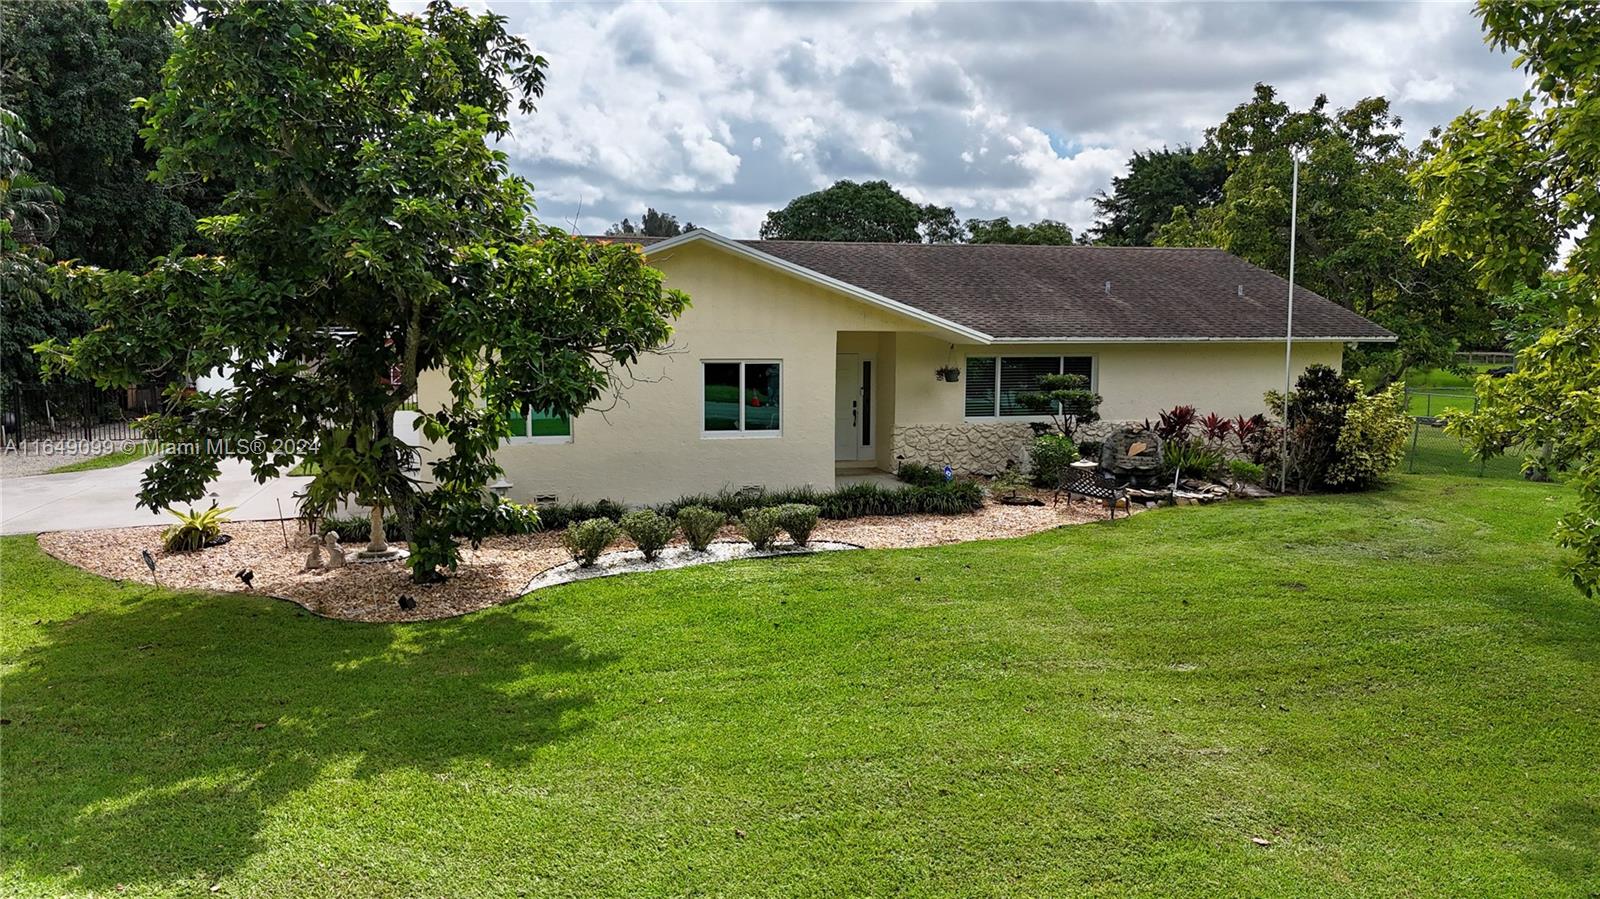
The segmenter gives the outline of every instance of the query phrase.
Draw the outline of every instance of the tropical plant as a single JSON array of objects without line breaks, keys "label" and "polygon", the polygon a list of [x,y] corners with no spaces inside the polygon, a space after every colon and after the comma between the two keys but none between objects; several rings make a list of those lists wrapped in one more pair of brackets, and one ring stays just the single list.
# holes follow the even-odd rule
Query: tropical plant
[{"label": "tropical plant", "polygon": [[820,510],[816,505],[796,503],[789,503],[775,507],[778,526],[787,534],[797,546],[807,546],[811,534],[818,522]]},{"label": "tropical plant", "polygon": [[1376,393],[1359,395],[1346,411],[1345,419],[1336,443],[1334,459],[1324,478],[1328,486],[1339,489],[1365,490],[1402,461],[1413,424],[1408,414],[1404,383],[1395,383]]},{"label": "tropical plant", "polygon": [[773,508],[752,508],[744,511],[739,518],[739,530],[755,550],[762,551],[767,550],[778,533],[779,527],[778,512]]},{"label": "tropical plant", "polygon": [[977,483],[969,480],[957,480],[935,486],[925,487],[886,488],[870,483],[852,484],[816,498],[822,517],[836,520],[862,517],[922,514],[956,515],[975,511],[983,506],[983,490]]},{"label": "tropical plant", "polygon": [[594,518],[569,525],[561,534],[561,541],[563,545],[582,568],[591,567],[599,557],[618,538],[619,530],[617,523],[605,518]]},{"label": "tropical plant", "polygon": [[1193,429],[1196,419],[1196,408],[1190,405],[1179,405],[1168,411],[1159,413],[1155,430],[1163,441],[1172,441],[1189,436]]},{"label": "tropical plant", "polygon": [[1071,441],[1079,427],[1099,420],[1098,408],[1102,401],[1101,397],[1089,389],[1089,380],[1080,374],[1053,374],[1039,377],[1037,390],[1018,393],[1015,398],[1018,404],[1035,414],[1048,416],[1061,435]]},{"label": "tropical plant", "polygon": [[702,506],[686,506],[676,512],[676,521],[686,540],[694,551],[704,552],[715,538],[728,518],[724,513]]},{"label": "tropical plant", "polygon": [[1053,488],[1060,484],[1071,463],[1079,459],[1078,449],[1070,438],[1061,435],[1048,434],[1037,436],[1033,439],[1029,454],[1031,484],[1038,487]]},{"label": "tropical plant", "polygon": [[648,509],[642,509],[627,513],[621,518],[620,528],[635,544],[647,561],[654,561],[662,548],[666,546],[677,532],[677,526],[674,521]]},{"label": "tropical plant", "polygon": [[1180,437],[1162,441],[1164,471],[1170,476],[1179,476],[1201,479],[1214,477],[1223,465],[1224,457],[1221,451],[1194,437]]},{"label": "tropical plant", "polygon": [[[161,179],[199,178],[231,184],[219,214],[202,219],[201,231],[221,252],[161,258],[143,275],[79,267],[64,270],[58,287],[88,305],[95,327],[80,339],[40,347],[54,366],[114,387],[152,381],[169,385],[166,411],[143,422],[146,437],[203,451],[167,454],[145,469],[139,502],[154,508],[200,497],[226,457],[248,462],[257,478],[271,477],[301,462],[273,446],[316,446],[304,505],[315,513],[349,500],[399,516],[410,537],[412,576],[432,581],[459,564],[459,540],[476,544],[494,531],[497,499],[484,488],[502,473],[494,457],[515,413],[526,406],[572,416],[617,389],[642,355],[663,347],[689,298],[665,286],[634,245],[594,243],[538,224],[528,183],[513,174],[495,141],[509,135],[513,105],[527,114],[544,88],[545,62],[493,12],[477,15],[439,1],[407,14],[380,0],[323,3],[187,2],[121,5],[120,15],[179,24],[161,88],[142,104]],[[419,409],[419,430],[440,449],[421,480],[408,471],[414,449],[393,431],[393,419],[428,370],[444,373],[452,390],[436,408]],[[221,366],[231,367],[232,390],[196,393],[183,386]]]},{"label": "tropical plant", "polygon": [[1209,443],[1216,444],[1223,444],[1229,435],[1233,433],[1234,424],[1231,419],[1218,416],[1215,412],[1211,412],[1198,422],[1202,434]]},{"label": "tropical plant", "polygon": [[162,535],[163,544],[167,550],[178,552],[198,551],[221,536],[221,527],[229,521],[227,513],[233,511],[235,507],[218,507],[214,502],[209,508],[197,511],[191,506],[185,513],[169,508],[168,512],[177,519],[178,523],[165,529]]}]

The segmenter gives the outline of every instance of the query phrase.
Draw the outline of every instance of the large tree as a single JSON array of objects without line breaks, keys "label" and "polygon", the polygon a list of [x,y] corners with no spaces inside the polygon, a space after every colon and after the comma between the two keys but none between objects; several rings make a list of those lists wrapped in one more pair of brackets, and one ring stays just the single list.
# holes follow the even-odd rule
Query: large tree
[{"label": "large tree", "polygon": [[141,121],[132,101],[155,92],[172,45],[170,28],[160,20],[114,27],[105,0],[36,0],[6,5],[0,36],[6,103],[23,118],[36,145],[33,161],[36,174],[62,191],[61,222],[51,246],[57,256],[111,268],[139,269],[194,236],[194,218],[187,203],[211,212],[217,198],[193,184],[157,184],[148,179],[156,158],[139,137]]},{"label": "large tree", "polygon": [[965,224],[967,242],[974,244],[1068,245],[1073,243],[1073,236],[1069,226],[1061,222],[1047,219],[1031,224],[1012,224],[1007,216],[989,220],[968,219]]},{"label": "large tree", "polygon": [[1110,192],[1102,191],[1093,199],[1099,217],[1088,233],[1094,244],[1147,246],[1152,244],[1158,228],[1170,220],[1175,208],[1195,209],[1220,203],[1228,172],[1226,159],[1216,153],[1184,146],[1176,149],[1165,148],[1135,152],[1129,160],[1127,173],[1113,178]]},{"label": "large tree", "polygon": [[19,115],[0,106],[0,408],[12,408],[17,387],[38,384],[39,373],[31,345],[61,333],[81,333],[87,321],[77,308],[48,295],[46,272],[51,253],[46,245],[59,227],[61,193],[35,175],[30,156],[35,147]]},{"label": "large tree", "polygon": [[[47,347],[64,365],[112,386],[153,380],[169,384],[167,410],[148,420],[148,434],[183,447],[146,468],[139,500],[153,509],[201,497],[224,457],[246,460],[259,479],[275,476],[307,456],[317,465],[304,502],[312,515],[347,499],[396,512],[412,534],[412,572],[425,580],[458,562],[457,538],[481,539],[507,511],[484,488],[500,472],[492,454],[509,429],[507,418],[526,406],[573,415],[614,388],[621,368],[665,342],[688,297],[667,289],[631,245],[596,245],[539,225],[530,217],[531,191],[486,140],[508,134],[511,104],[529,112],[544,83],[544,62],[494,14],[474,15],[438,1],[418,14],[398,14],[383,0],[307,3],[196,0],[188,4],[123,6],[129,15],[168,15],[176,33],[161,87],[144,106],[159,176],[167,182],[196,179],[231,184],[221,213],[200,222],[219,254],[166,257],[142,274],[88,268],[64,269],[60,288],[85,298],[98,327],[68,347]],[[422,431],[442,447],[424,486],[407,469],[412,450],[393,433],[394,413],[415,396],[419,375],[440,368],[453,384],[447,403],[420,409]],[[223,365],[232,366],[234,388],[213,394],[186,390],[189,380]]]},{"label": "large tree", "polygon": [[1297,282],[1392,329],[1401,337],[1394,351],[1369,350],[1351,358],[1379,382],[1397,378],[1411,365],[1448,365],[1457,346],[1490,341],[1492,315],[1486,297],[1459,261],[1420,259],[1406,241],[1424,213],[1407,179],[1419,157],[1408,148],[1385,98],[1366,98],[1348,108],[1333,110],[1324,96],[1304,110],[1294,110],[1278,99],[1272,86],[1261,84],[1252,99],[1238,107],[1209,132],[1202,152],[1228,161],[1229,173],[1219,203],[1194,209],[1180,208],[1155,234],[1159,246],[1217,246],[1279,274],[1287,274],[1290,225],[1292,152],[1301,154],[1297,263]]},{"label": "large tree", "polygon": [[607,228],[605,236],[624,236],[635,235],[653,237],[674,237],[696,228],[692,221],[680,225],[675,215],[656,211],[653,207],[647,207],[646,211],[641,217],[638,226],[626,218]]},{"label": "large tree", "polygon": [[[1438,151],[1412,175],[1428,211],[1412,237],[1427,257],[1450,256],[1467,262],[1483,288],[1508,295],[1535,285],[1556,289],[1553,298],[1565,306],[1555,324],[1519,353],[1516,371],[1505,378],[1478,380],[1479,410],[1454,417],[1449,426],[1487,454],[1515,445],[1549,447],[1552,457],[1571,468],[1579,499],[1577,509],[1562,518],[1556,538],[1574,553],[1570,572],[1576,585],[1590,595],[1600,595],[1600,7],[1580,4],[1520,4],[1482,0],[1476,9],[1492,46],[1515,53],[1533,85],[1527,93],[1487,112],[1468,110],[1439,136]],[[1567,241],[1572,245],[1560,278],[1548,277]]]},{"label": "large tree", "polygon": [[951,208],[916,204],[885,181],[858,182],[841,180],[828,188],[796,198],[782,209],[769,212],[760,230],[762,239],[861,242],[951,242],[960,240],[962,233],[959,221]]}]

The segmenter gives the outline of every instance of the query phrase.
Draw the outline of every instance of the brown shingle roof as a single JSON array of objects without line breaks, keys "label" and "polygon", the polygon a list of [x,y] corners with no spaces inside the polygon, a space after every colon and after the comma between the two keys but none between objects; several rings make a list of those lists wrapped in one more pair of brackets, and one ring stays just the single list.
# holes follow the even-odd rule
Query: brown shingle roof
[{"label": "brown shingle roof", "polygon": [[[1001,339],[1262,339],[1283,337],[1287,288],[1286,280],[1218,249],[863,243],[745,240],[743,245]],[[1392,340],[1393,333],[1305,288],[1295,289],[1295,337]]]}]

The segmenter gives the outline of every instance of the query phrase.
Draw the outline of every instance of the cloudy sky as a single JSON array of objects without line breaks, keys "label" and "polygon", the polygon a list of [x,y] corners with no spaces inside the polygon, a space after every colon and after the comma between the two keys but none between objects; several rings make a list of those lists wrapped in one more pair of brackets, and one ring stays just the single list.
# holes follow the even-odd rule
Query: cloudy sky
[{"label": "cloudy sky", "polygon": [[516,170],[533,181],[543,221],[593,233],[650,205],[730,236],[754,237],[767,211],[839,179],[887,179],[916,200],[953,206],[960,217],[1059,218],[1079,230],[1094,220],[1090,200],[1139,148],[1191,143],[1264,80],[1297,108],[1324,92],[1339,106],[1379,93],[1393,100],[1412,144],[1468,106],[1491,107],[1524,87],[1509,58],[1487,48],[1468,3],[1370,3],[828,4],[640,3],[629,5],[552,5],[499,2],[491,4],[549,60],[547,93],[536,114],[519,119],[504,146]]}]

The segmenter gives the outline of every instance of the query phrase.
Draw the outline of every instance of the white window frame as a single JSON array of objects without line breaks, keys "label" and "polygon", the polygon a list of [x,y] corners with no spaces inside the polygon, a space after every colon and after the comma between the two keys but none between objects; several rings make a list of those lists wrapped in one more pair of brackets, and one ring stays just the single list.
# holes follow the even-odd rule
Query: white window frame
[{"label": "white window frame", "polygon": [[[745,431],[745,388],[746,366],[753,364],[775,364],[779,367],[780,397],[786,390],[786,378],[784,361],[780,358],[705,358],[700,360],[700,380],[698,397],[700,433],[702,439],[774,439],[782,437],[785,415],[782,410],[782,398],[779,407],[779,426],[777,430]],[[705,409],[706,367],[710,364],[739,364],[739,430],[709,431],[705,429]]]},{"label": "white window frame", "polygon": [[524,417],[525,430],[530,434],[526,436],[510,436],[504,439],[504,443],[508,445],[557,445],[573,443],[576,430],[575,420],[576,416],[567,416],[569,435],[561,435],[531,436],[532,424],[531,418],[533,410],[530,405],[527,413]]},{"label": "white window frame", "polygon": [[[1097,353],[1063,352],[1014,351],[1013,352],[971,353],[964,358],[992,358],[996,360],[994,377],[995,399],[994,414],[985,416],[966,415],[966,386],[962,387],[961,400],[964,421],[987,423],[1016,422],[1023,423],[1041,423],[1053,421],[1050,415],[1027,415],[1003,416],[999,414],[1001,369],[1005,358],[1056,358],[1058,374],[1062,368],[1062,360],[1066,358],[1089,358],[1091,367],[1088,390],[1098,393],[1099,362]],[[970,363],[966,367],[970,384]]]}]

